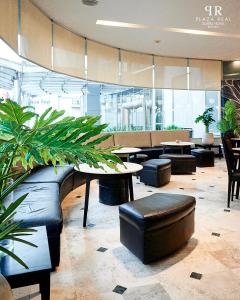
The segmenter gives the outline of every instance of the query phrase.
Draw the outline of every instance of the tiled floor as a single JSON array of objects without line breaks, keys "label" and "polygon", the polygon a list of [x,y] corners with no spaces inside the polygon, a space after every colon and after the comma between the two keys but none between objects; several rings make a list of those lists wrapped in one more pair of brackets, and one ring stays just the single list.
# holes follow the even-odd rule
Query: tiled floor
[{"label": "tiled floor", "polygon": [[[240,299],[240,201],[233,202],[230,212],[226,211],[227,183],[227,176],[225,162],[217,159],[215,168],[197,169],[196,175],[184,175],[172,176],[170,183],[163,188],[155,188],[143,185],[135,177],[134,182],[135,199],[157,192],[179,193],[196,196],[197,201],[195,234],[186,246],[173,255],[156,263],[149,265],[144,265],[125,248],[119,243],[119,230],[118,207],[104,206],[98,202],[98,190],[97,183],[92,183],[88,221],[91,226],[86,229],[82,229],[84,187],[79,188],[66,198],[63,203],[64,225],[62,240],[61,265],[51,276],[51,299],[62,300],[60,299],[109,300],[121,299],[130,300],[163,300],[221,299],[225,300]],[[15,299],[40,299],[37,285],[29,288],[22,288],[14,291]],[[194,274],[190,277],[193,271],[202,275]],[[120,293],[113,292],[115,286],[120,286],[114,290]]]}]

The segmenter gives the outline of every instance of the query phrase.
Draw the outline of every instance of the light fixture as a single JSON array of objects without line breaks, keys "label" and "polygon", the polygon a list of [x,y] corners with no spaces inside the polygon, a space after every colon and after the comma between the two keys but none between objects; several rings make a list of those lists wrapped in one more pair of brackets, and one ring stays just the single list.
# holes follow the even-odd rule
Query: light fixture
[{"label": "light fixture", "polygon": [[234,61],[233,62],[234,66],[240,66],[240,60],[236,60]]},{"label": "light fixture", "polygon": [[143,29],[158,30],[166,32],[182,33],[187,34],[198,35],[211,36],[220,37],[235,38],[239,39],[240,38],[240,34],[232,34],[221,32],[217,32],[202,30],[201,30],[182,28],[163,27],[156,25],[151,25],[139,24],[131,23],[121,22],[106,20],[97,20],[96,23],[98,25],[114,27],[127,28]]},{"label": "light fixture", "polygon": [[84,5],[91,6],[96,6],[98,4],[98,0],[82,0],[82,2]]},{"label": "light fixture", "polygon": [[131,28],[149,28],[145,25],[137,24],[132,23],[120,22],[105,20],[97,20],[96,23],[98,25],[114,27]]}]

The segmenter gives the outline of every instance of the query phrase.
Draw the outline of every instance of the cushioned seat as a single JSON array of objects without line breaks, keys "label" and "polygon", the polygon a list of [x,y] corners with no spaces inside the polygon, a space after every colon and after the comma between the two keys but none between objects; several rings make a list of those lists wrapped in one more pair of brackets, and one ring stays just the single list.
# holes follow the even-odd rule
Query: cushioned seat
[{"label": "cushioned seat", "polygon": [[52,265],[55,266],[59,264],[60,256],[60,235],[62,230],[63,224],[62,213],[60,204],[59,199],[59,185],[56,183],[22,183],[14,192],[14,198],[16,199],[24,194],[29,193],[28,195],[21,205],[18,207],[16,215],[14,216],[14,220],[18,221],[22,221],[22,227],[27,227],[46,226],[48,236],[50,252],[51,257]]},{"label": "cushioned seat", "polygon": [[164,159],[170,159],[171,161],[171,168],[172,174],[186,174],[196,172],[196,160],[195,156],[186,154],[162,154],[164,155],[160,155],[159,158]]},{"label": "cushioned seat", "polygon": [[131,156],[130,157],[130,162],[136,163],[140,164],[146,161],[147,159],[148,161],[148,155],[146,154],[140,153],[136,153],[138,154],[135,154]]},{"label": "cushioned seat", "polygon": [[70,191],[85,183],[85,179],[80,173],[75,170],[73,165],[65,165],[64,167],[58,166],[56,166],[57,170],[57,172],[56,173],[53,166],[41,167],[39,167],[33,170],[29,176],[25,179],[24,183],[58,183],[59,187],[59,198],[61,202]]},{"label": "cushioned seat", "polygon": [[153,159],[149,160],[146,160],[148,161],[142,163],[143,167],[143,168],[139,173],[140,177],[140,181],[148,185],[159,187],[166,184],[170,181],[171,173],[171,161],[168,159]]},{"label": "cushioned seat", "polygon": [[194,149],[192,150],[191,151],[192,155],[196,157],[196,161],[197,167],[213,167],[214,165],[214,159],[215,155],[214,151],[209,150],[205,149]]},{"label": "cushioned seat", "polygon": [[67,176],[73,173],[74,173],[74,166],[70,165],[67,165],[63,167],[59,166],[56,166],[57,170],[57,174],[54,170],[53,166],[40,167],[33,170],[30,175],[26,178],[24,182],[31,183],[38,183],[53,182],[61,184],[65,179],[66,177]]},{"label": "cushioned seat", "polygon": [[123,244],[144,263],[148,263],[156,260],[175,251],[186,243],[191,237],[194,231],[195,198],[190,196],[173,194],[157,193],[150,196],[128,203],[124,204],[119,207],[120,225],[120,239]]}]

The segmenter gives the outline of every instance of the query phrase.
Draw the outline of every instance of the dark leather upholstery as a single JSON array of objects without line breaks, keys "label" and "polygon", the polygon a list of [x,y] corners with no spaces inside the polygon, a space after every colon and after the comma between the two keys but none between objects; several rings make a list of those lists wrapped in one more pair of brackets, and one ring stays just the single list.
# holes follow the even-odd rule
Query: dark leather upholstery
[{"label": "dark leather upholstery", "polygon": [[163,148],[161,147],[150,147],[152,148],[148,147],[150,148],[142,148],[141,152],[140,153],[148,155],[149,159],[155,159],[159,158],[159,154],[160,156],[163,152]]},{"label": "dark leather upholstery", "polygon": [[195,198],[190,196],[173,194],[157,193],[130,203],[124,204],[119,207],[120,225],[120,239],[123,244],[145,264],[156,260],[164,256],[172,253],[185,244],[190,238],[194,231]]},{"label": "dark leather upholstery", "polygon": [[186,174],[196,172],[196,160],[195,156],[186,154],[162,154],[164,155],[160,155],[159,158],[164,159],[170,159],[171,161],[171,168],[172,174]]},{"label": "dark leather upholstery", "polygon": [[23,220],[24,227],[28,226],[37,226],[46,225],[48,233],[61,233],[62,229],[62,217],[61,208],[59,204],[59,187],[57,183],[36,183],[34,184],[22,184],[15,190],[14,195],[15,199],[26,193],[30,193],[28,195],[21,205],[20,205],[14,218],[18,220]]},{"label": "dark leather upholstery", "polygon": [[79,174],[81,173],[75,171],[73,166],[68,165],[63,168],[59,166],[57,168],[57,175],[55,172],[53,166],[51,166],[36,168],[30,175],[15,191],[14,196],[16,198],[26,193],[30,193],[18,209],[14,219],[23,221],[22,226],[25,227],[33,227],[46,225],[47,230],[51,259],[53,268],[59,265],[60,259],[60,235],[62,231],[63,221],[62,217],[61,202],[67,194],[77,187],[85,182],[85,179]]},{"label": "dark leather upholstery", "polygon": [[114,177],[114,176],[110,179],[99,179],[99,202],[108,205],[119,205],[128,202],[129,197],[128,186],[128,179],[126,178],[121,178],[120,176]]},{"label": "dark leather upholstery", "polygon": [[70,165],[67,165],[63,167],[59,166],[56,166],[57,172],[55,172],[53,166],[39,167],[33,170],[30,175],[26,178],[25,183],[35,183],[50,182],[54,182],[60,184],[65,180],[66,176],[67,176],[71,175],[74,171],[74,166]]},{"label": "dark leather upholstery", "polygon": [[54,182],[59,184],[60,192],[60,200],[62,201],[66,196],[66,195],[74,189],[81,185],[85,183],[85,179],[80,173],[75,170],[73,165],[65,165],[64,167],[58,166],[56,166],[57,172],[55,172],[53,166],[39,167],[33,170],[31,174],[29,175],[25,181],[25,183],[35,183]]},{"label": "dark leather upholstery", "polygon": [[214,159],[215,155],[214,151],[202,149],[193,149],[192,151],[191,149],[191,154],[196,157],[196,161],[197,167],[213,167],[214,165]]},{"label": "dark leather upholstery", "polygon": [[141,153],[137,153],[137,154],[130,156],[130,162],[140,164],[146,161],[147,159],[148,161],[148,155],[146,154]]},{"label": "dark leather upholstery", "polygon": [[140,177],[140,181],[148,185],[159,187],[166,184],[170,181],[171,173],[171,161],[168,159],[152,159],[142,163],[143,167],[143,168],[139,173]]},{"label": "dark leather upholstery", "polygon": [[61,207],[59,201],[59,185],[56,183],[23,183],[18,187],[14,193],[15,199],[26,193],[30,193],[17,210],[17,214],[13,217],[17,221],[22,221],[22,227],[33,227],[45,225],[47,230],[50,251],[52,266],[54,267],[59,265],[60,257],[60,235],[62,230],[63,224],[62,214]]}]

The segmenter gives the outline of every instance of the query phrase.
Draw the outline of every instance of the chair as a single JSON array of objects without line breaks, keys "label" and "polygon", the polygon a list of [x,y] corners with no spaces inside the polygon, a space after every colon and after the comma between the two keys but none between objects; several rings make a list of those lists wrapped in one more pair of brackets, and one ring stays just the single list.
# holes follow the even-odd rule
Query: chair
[{"label": "chair", "polygon": [[[237,158],[236,158],[232,149],[232,144],[231,137],[227,134],[225,134],[222,140],[223,144],[228,173],[228,199],[227,206],[230,207],[230,200],[233,201],[233,197],[235,188],[235,183],[237,182],[239,186],[240,182],[240,172],[237,168]],[[237,199],[239,196],[239,188],[237,188],[237,192],[236,197]]]}]

